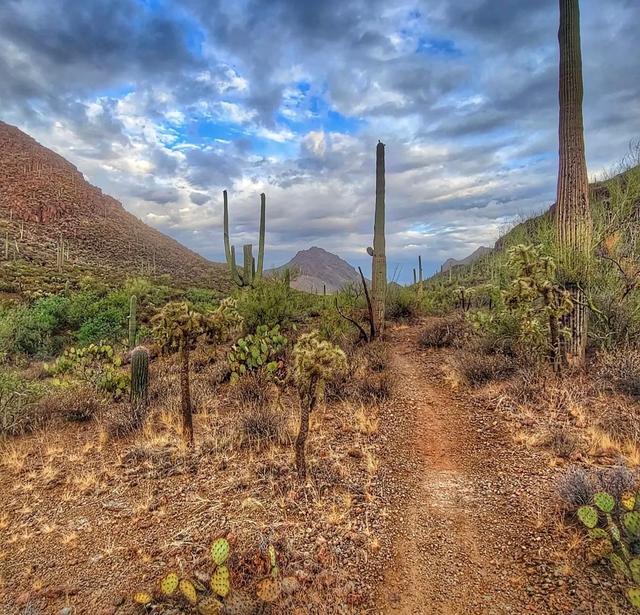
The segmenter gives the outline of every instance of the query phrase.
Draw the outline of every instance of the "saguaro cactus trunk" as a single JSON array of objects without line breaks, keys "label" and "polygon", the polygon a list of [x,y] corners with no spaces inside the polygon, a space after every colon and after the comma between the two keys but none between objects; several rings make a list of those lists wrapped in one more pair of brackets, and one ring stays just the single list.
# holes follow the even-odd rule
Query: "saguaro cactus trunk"
[{"label": "saguaro cactus trunk", "polygon": [[223,193],[223,207],[224,243],[226,260],[234,283],[239,287],[252,286],[254,282],[262,277],[264,262],[265,237],[266,197],[264,193],[261,194],[260,219],[259,234],[258,255],[257,263],[253,255],[251,243],[243,246],[243,266],[242,273],[239,272],[236,261],[235,248],[230,242],[229,229],[228,198],[226,189]]},{"label": "saguaro cactus trunk", "polygon": [[181,398],[182,420],[183,439],[191,446],[193,446],[194,438],[191,397],[190,392],[190,353],[188,343],[183,343],[180,349],[181,367],[180,379],[181,385]]},{"label": "saguaro cactus trunk", "polygon": [[137,299],[136,295],[131,295],[130,300],[130,309],[128,327],[128,336],[129,348],[132,349],[136,346],[137,334]]},{"label": "saguaro cactus trunk", "polygon": [[139,426],[144,416],[148,402],[149,372],[149,351],[141,345],[133,349],[131,356],[131,384],[130,397],[132,413],[132,421],[135,426]]},{"label": "saguaro cactus trunk", "polygon": [[385,243],[385,145],[379,141],[376,150],[376,189],[374,235],[372,259],[372,297],[374,324],[376,335],[381,336],[384,330],[387,275]]},{"label": "saguaro cactus trunk", "polygon": [[555,219],[559,256],[559,271],[562,281],[571,293],[574,304],[572,311],[564,318],[563,324],[569,329],[570,337],[563,345],[564,360],[575,365],[584,364],[588,326],[588,315],[584,292],[588,279],[588,259],[592,235],[592,222],[589,204],[588,181],[585,153],[582,107],[583,95],[579,0],[559,0],[560,22],[558,35],[560,52],[559,83],[559,165]]}]

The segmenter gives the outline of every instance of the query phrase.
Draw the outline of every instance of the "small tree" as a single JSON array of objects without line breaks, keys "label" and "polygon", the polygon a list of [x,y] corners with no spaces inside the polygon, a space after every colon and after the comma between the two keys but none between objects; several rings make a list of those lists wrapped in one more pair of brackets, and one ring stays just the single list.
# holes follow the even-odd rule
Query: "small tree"
[{"label": "small tree", "polygon": [[179,351],[181,359],[181,400],[183,427],[183,437],[189,444],[193,445],[193,432],[192,409],[190,391],[190,351],[194,348],[198,341],[219,342],[232,330],[240,326],[243,318],[237,313],[235,300],[228,298],[221,302],[220,306],[216,310],[204,313],[195,310],[186,302],[170,302],[152,319],[153,331],[154,335],[165,352]]},{"label": "small tree", "polygon": [[326,381],[334,377],[345,370],[347,366],[346,357],[341,349],[327,341],[321,340],[318,331],[314,331],[301,335],[293,350],[294,371],[293,376],[301,401],[300,429],[296,441],[296,467],[301,481],[306,478],[306,466],[305,447],[309,429],[309,418],[318,401],[322,398]]}]

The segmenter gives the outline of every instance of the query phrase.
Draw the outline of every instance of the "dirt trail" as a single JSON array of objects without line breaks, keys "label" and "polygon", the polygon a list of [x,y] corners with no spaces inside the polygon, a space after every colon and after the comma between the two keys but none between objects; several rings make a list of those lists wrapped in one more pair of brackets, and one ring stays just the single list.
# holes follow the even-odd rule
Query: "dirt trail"
[{"label": "dirt trail", "polygon": [[393,564],[388,567],[377,600],[380,612],[397,614],[440,613],[444,614],[545,612],[541,605],[536,606],[529,578],[536,551],[535,514],[522,506],[525,494],[537,492],[533,483],[539,478],[532,459],[511,448],[506,437],[497,432],[495,419],[442,383],[441,371],[442,353],[437,351],[425,352],[417,347],[417,327],[399,327],[391,332],[392,367],[396,390],[394,401],[386,411],[392,434],[386,446],[385,458],[394,460],[383,479],[390,499]]}]

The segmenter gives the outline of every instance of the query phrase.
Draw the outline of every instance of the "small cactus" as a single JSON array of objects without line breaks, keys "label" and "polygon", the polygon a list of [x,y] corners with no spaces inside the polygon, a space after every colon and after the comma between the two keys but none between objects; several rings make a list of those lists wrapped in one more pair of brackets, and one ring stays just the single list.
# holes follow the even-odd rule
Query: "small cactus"
[{"label": "small cactus", "polygon": [[636,495],[631,491],[625,491],[621,496],[621,507],[627,511],[633,511],[635,507],[636,499]]},{"label": "small cactus", "polygon": [[144,605],[149,605],[152,601],[152,595],[144,590],[139,592],[135,593],[133,597],[133,601],[137,604]]},{"label": "small cactus", "polygon": [[161,591],[165,596],[169,596],[173,595],[178,587],[179,583],[179,576],[174,572],[169,573],[161,580],[160,585]]},{"label": "small cactus", "polygon": [[198,603],[197,608],[198,612],[202,615],[219,615],[223,606],[219,600],[212,596],[209,596],[204,598]]},{"label": "small cactus", "polygon": [[230,578],[229,569],[223,565],[219,565],[212,576],[210,582],[211,589],[216,594],[224,598],[230,593]]},{"label": "small cactus", "polygon": [[632,576],[634,582],[640,584],[640,557],[635,557],[628,562],[628,566]]},{"label": "small cactus", "polygon": [[632,536],[637,538],[640,537],[640,512],[634,511],[632,512],[628,512],[623,515],[623,524],[626,529]]},{"label": "small cactus", "polygon": [[601,528],[595,528],[589,529],[589,536],[594,539],[609,539],[609,535],[607,531]]},{"label": "small cactus", "polygon": [[140,346],[133,349],[131,356],[131,360],[130,379],[131,383],[130,392],[130,398],[134,422],[138,425],[141,420],[148,403],[149,373],[149,351],[145,348]]},{"label": "small cactus", "polygon": [[223,565],[229,556],[230,548],[228,541],[224,538],[219,538],[212,544],[210,552],[212,559],[217,566]]},{"label": "small cactus", "polygon": [[627,590],[626,594],[629,601],[635,608],[640,608],[640,587],[632,587]]},{"label": "small cactus", "polygon": [[197,593],[194,584],[190,580],[186,579],[182,579],[179,583],[179,587],[180,591],[183,596],[190,604],[195,605],[197,602]]},{"label": "small cactus", "polygon": [[607,513],[611,513],[615,506],[615,499],[609,494],[605,492],[599,492],[595,493],[593,497],[594,503],[602,512]]},{"label": "small cactus", "polygon": [[267,577],[260,580],[257,585],[256,592],[257,597],[262,601],[268,603],[273,603],[279,598],[281,591],[280,581],[272,577]]},{"label": "small cactus", "polygon": [[615,572],[621,576],[627,579],[631,578],[631,573],[627,565],[623,559],[618,554],[614,553],[610,553],[608,556],[610,562]]},{"label": "small cactus", "polygon": [[577,511],[577,515],[579,519],[586,527],[590,529],[595,528],[598,522],[598,514],[596,509],[591,506],[586,505],[580,507]]}]

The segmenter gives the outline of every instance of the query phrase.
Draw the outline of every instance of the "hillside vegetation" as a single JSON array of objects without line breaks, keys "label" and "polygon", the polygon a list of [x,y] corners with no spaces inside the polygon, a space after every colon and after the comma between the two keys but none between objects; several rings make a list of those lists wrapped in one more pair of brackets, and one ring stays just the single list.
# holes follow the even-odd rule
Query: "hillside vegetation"
[{"label": "hillside vegetation", "polygon": [[138,275],[158,277],[167,276],[165,283],[206,287],[222,292],[229,291],[231,282],[223,264],[212,263],[128,213],[120,203],[87,182],[81,172],[74,166],[15,127],[0,121],[0,291],[9,292],[55,290],[89,275],[105,280],[123,281],[127,276]]}]

